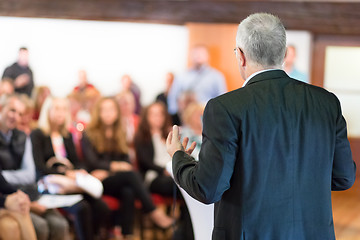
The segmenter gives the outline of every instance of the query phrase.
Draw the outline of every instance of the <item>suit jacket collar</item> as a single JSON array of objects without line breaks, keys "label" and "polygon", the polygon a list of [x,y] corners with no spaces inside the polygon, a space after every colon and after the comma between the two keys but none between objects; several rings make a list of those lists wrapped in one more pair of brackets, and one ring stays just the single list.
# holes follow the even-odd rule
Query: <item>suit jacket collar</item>
[{"label": "suit jacket collar", "polygon": [[261,81],[273,79],[280,78],[288,77],[288,75],[282,70],[278,69],[276,70],[272,70],[263,72],[258,74],[251,78],[245,86],[247,86],[254,83]]}]

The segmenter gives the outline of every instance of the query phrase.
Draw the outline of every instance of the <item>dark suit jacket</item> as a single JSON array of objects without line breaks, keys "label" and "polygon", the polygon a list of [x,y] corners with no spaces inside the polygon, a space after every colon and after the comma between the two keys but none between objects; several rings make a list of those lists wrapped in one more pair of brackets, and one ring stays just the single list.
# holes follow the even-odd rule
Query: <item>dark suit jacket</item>
[{"label": "dark suit jacket", "polygon": [[4,208],[4,204],[6,199],[6,195],[13,193],[17,190],[16,189],[8,183],[6,181],[2,175],[0,170],[0,209],[3,208]]},{"label": "dark suit jacket", "polygon": [[173,169],[176,181],[193,197],[204,203],[215,203],[215,216],[213,239],[224,240],[246,239],[255,240],[325,240],[335,239],[331,203],[331,190],[344,190],[351,187],[355,179],[355,167],[347,137],[346,124],[341,112],[340,104],[335,95],[321,88],[303,83],[290,78],[282,70],[272,70],[254,76],[245,87],[223,95],[209,101],[204,112],[203,123],[203,141],[198,164],[182,151],[175,152],[173,159]]}]

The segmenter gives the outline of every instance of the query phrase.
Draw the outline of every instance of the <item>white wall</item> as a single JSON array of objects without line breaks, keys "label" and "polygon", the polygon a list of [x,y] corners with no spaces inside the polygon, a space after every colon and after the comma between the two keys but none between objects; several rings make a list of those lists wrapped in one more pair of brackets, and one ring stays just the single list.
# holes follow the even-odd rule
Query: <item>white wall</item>
[{"label": "white wall", "polygon": [[34,73],[35,85],[48,85],[55,96],[66,96],[77,83],[77,73],[79,69],[86,69],[89,80],[105,95],[112,95],[120,90],[120,79],[123,74],[130,74],[142,90],[142,102],[146,104],[150,103],[158,93],[162,91],[165,85],[164,81],[166,72],[171,71],[176,73],[184,71],[186,67],[188,43],[188,30],[183,26],[113,22],[44,19],[0,17],[0,27],[2,35],[0,47],[0,75],[6,67],[16,60],[19,47],[24,46],[28,47],[30,55],[30,65]]},{"label": "white wall", "polygon": [[339,99],[341,103],[343,114],[347,122],[349,136],[354,137],[359,137],[360,135],[360,83],[360,70],[359,66],[360,52],[360,47],[346,47],[330,46],[326,48],[325,67],[324,87],[335,94]]}]

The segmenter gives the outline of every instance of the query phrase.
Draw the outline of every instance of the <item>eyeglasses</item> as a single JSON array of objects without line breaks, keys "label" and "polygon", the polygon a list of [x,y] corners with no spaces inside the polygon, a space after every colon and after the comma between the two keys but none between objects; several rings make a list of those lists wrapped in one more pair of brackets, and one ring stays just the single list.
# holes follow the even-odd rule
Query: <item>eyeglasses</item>
[{"label": "eyeglasses", "polygon": [[238,47],[234,48],[234,50],[235,56],[237,53],[237,49],[239,49],[239,50],[243,55],[244,53],[240,47]]}]

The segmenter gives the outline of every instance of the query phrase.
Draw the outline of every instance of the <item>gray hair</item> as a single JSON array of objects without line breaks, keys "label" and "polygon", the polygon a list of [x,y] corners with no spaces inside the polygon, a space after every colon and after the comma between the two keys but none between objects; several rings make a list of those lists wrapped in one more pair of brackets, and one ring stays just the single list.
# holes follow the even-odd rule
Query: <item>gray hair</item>
[{"label": "gray hair", "polygon": [[257,13],[249,16],[240,23],[238,29],[236,39],[236,44],[244,53],[246,58],[252,63],[260,66],[264,68],[272,68],[270,67],[280,68],[284,60],[286,49],[286,34],[285,29],[279,18],[273,15],[266,13]]}]

